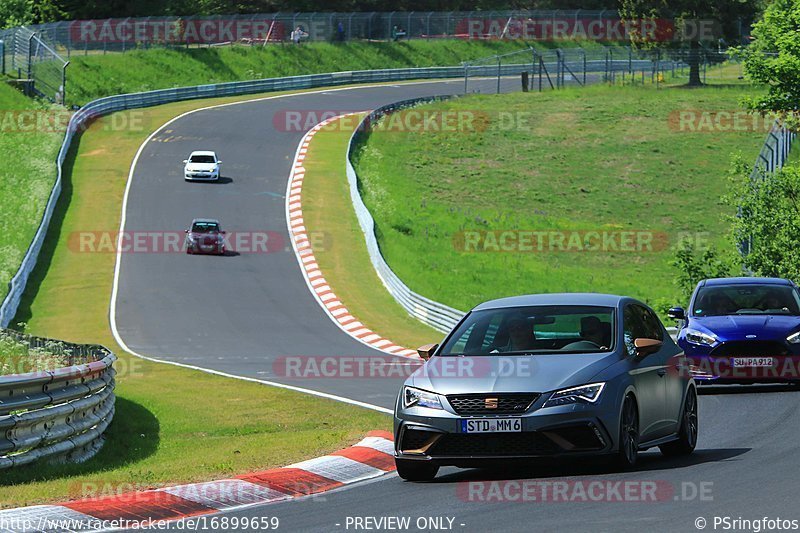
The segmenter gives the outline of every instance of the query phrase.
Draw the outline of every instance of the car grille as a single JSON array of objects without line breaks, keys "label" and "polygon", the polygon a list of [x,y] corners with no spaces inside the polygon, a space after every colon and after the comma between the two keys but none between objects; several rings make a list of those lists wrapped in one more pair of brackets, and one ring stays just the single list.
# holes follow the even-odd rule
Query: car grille
[{"label": "car grille", "polygon": [[785,343],[774,341],[733,341],[723,343],[713,349],[710,355],[720,357],[743,356],[779,356],[788,355],[789,351]]},{"label": "car grille", "polygon": [[[464,415],[518,414],[527,411],[531,405],[541,395],[534,393],[518,393],[513,394],[481,394],[459,395],[448,395],[447,400],[457,414]],[[487,408],[487,399],[496,399],[496,408]]]},{"label": "car grille", "polygon": [[433,457],[470,457],[493,456],[526,456],[549,455],[558,453],[563,450],[551,440],[537,432],[524,432],[520,433],[488,434],[446,434],[433,445],[427,454]]}]

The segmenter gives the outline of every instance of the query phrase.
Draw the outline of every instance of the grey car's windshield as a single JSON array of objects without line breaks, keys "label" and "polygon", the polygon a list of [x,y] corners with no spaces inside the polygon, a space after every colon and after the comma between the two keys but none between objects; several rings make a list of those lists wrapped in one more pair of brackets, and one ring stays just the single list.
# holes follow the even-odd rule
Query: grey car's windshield
[{"label": "grey car's windshield", "polygon": [[734,284],[730,285],[706,285],[700,289],[695,299],[692,312],[693,316],[701,317],[706,316],[783,314],[781,315],[800,315],[800,300],[796,291],[793,287],[786,285],[762,284]]},{"label": "grey car's windshield", "polygon": [[211,164],[215,163],[214,157],[209,155],[195,155],[190,158],[190,162],[192,163],[207,164]]},{"label": "grey car's windshield", "polygon": [[533,306],[482,310],[471,313],[459,326],[443,347],[439,355],[449,356],[462,355],[472,356],[505,354],[510,355],[557,353],[591,353],[611,351],[614,347],[614,309],[609,307],[558,305],[554,306]]}]

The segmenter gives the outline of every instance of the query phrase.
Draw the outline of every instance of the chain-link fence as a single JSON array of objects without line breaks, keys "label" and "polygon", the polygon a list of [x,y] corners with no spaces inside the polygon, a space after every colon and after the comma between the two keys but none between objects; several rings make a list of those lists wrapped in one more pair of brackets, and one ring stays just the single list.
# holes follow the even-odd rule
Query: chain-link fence
[{"label": "chain-link fence", "polygon": [[56,52],[54,48],[39,32],[27,27],[21,27],[0,32],[0,41],[2,41],[2,73],[14,76],[19,79],[28,81],[24,88],[27,92],[59,103],[64,102],[66,82],[66,69],[69,63]]},{"label": "chain-link fence", "polygon": [[[622,42],[628,40],[631,28],[638,33],[649,33],[656,39],[675,39],[691,34],[698,40],[718,40],[720,26],[712,21],[692,21],[665,19],[653,19],[623,22],[615,10],[519,10],[505,11],[298,13],[285,13],[218,16],[157,17],[70,21],[31,26],[55,50],[68,58],[73,53],[104,53],[163,46],[209,46],[233,43],[257,45],[309,41],[346,41],[355,40],[378,41],[449,38],[470,39],[519,39],[548,41],[575,40]],[[742,42],[749,31],[749,23],[739,21],[738,42]],[[704,31],[714,34],[697,36],[701,23]]]},{"label": "chain-link fence", "polygon": [[[497,79],[497,92],[500,92],[502,77],[520,77],[522,91],[535,90],[557,89],[569,86],[583,86],[588,83],[601,82],[616,84],[641,84],[650,83],[657,86],[662,83],[688,80],[693,66],[697,77],[705,83],[710,67],[718,66],[729,60],[728,54],[723,51],[700,49],[664,49],[644,50],[621,46],[617,47],[596,47],[589,49],[578,47],[563,49],[543,50],[531,48],[463,63],[465,79],[465,93],[471,92],[470,85],[478,78],[485,78],[488,69]],[[718,69],[711,71],[718,76]]]}]

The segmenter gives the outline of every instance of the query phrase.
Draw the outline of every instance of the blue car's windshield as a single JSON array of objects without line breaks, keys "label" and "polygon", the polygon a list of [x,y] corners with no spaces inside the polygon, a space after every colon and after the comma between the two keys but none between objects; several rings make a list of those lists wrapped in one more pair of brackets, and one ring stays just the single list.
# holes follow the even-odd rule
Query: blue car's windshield
[{"label": "blue car's windshield", "polygon": [[609,307],[585,306],[532,306],[483,310],[471,313],[443,346],[440,355],[516,355],[538,353],[591,353],[612,351],[614,344],[614,309]]},{"label": "blue car's windshield", "polygon": [[789,285],[751,284],[732,284],[730,285],[717,285],[705,286],[700,289],[695,299],[692,311],[692,315],[697,317],[735,315],[766,315],[770,314],[791,315],[800,315],[800,299],[795,289]]}]

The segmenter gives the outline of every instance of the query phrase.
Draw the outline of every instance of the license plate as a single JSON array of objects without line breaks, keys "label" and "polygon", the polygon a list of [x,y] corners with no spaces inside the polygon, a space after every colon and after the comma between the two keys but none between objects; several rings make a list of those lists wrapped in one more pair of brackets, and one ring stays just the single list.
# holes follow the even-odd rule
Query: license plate
[{"label": "license plate", "polygon": [[774,367],[774,359],[771,357],[746,357],[744,358],[733,358],[733,367]]},{"label": "license plate", "polygon": [[477,433],[495,433],[518,432],[522,432],[522,422],[521,418],[487,418],[485,419],[475,419],[461,420],[461,432],[470,434]]}]

